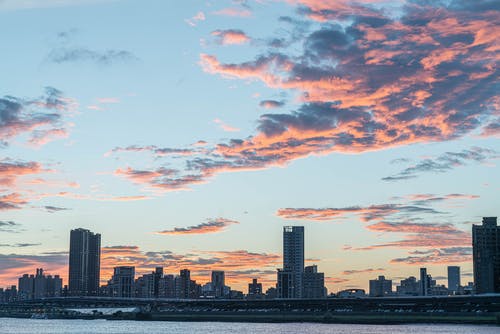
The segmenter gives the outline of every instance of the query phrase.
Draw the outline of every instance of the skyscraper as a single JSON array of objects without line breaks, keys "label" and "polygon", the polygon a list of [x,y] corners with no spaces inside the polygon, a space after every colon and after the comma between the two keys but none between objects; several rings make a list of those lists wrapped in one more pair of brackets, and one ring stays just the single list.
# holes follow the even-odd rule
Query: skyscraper
[{"label": "skyscraper", "polygon": [[79,228],[70,232],[69,272],[69,281],[68,286],[69,294],[74,296],[91,295],[97,295],[99,290],[100,272],[100,258],[101,238],[100,234],[95,234],[86,229]]},{"label": "skyscraper", "polygon": [[224,296],[225,279],[225,275],[224,271],[212,271],[211,278],[212,288],[214,291],[214,295],[216,298],[220,298]]},{"label": "skyscraper", "polygon": [[482,225],[473,225],[472,230],[473,258],[474,281],[476,293],[500,293],[500,226],[497,226],[497,217],[483,217]]},{"label": "skyscraper", "polygon": [[459,289],[461,284],[460,279],[460,267],[458,266],[449,266],[447,267],[448,275],[448,290],[452,293],[456,294],[457,293]]},{"label": "skyscraper", "polygon": [[[285,226],[283,229],[283,266],[282,277],[289,276],[291,285],[287,289],[291,293],[284,293],[279,298],[302,298],[303,292],[304,259],[304,226]],[[283,292],[286,289],[282,289]]]},{"label": "skyscraper", "polygon": [[419,295],[424,296],[425,296],[429,295],[431,282],[430,281],[430,277],[427,273],[427,269],[425,268],[420,268],[420,272],[419,291]]},{"label": "skyscraper", "polygon": [[115,297],[128,298],[134,297],[135,293],[134,285],[135,271],[135,266],[120,266],[118,267],[114,267],[114,273],[111,279],[109,284],[111,292],[111,296]]}]

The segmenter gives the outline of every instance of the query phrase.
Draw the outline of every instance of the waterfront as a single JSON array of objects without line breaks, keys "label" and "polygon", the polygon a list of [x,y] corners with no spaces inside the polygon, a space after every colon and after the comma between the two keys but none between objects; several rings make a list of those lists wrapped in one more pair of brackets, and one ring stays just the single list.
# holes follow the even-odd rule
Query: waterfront
[{"label": "waterfront", "polygon": [[85,320],[47,320],[0,318],[0,334],[22,334],[26,333],[47,334],[60,334],[64,333],[75,334],[129,334],[150,333],[188,334],[195,333],[216,334],[233,333],[237,330],[239,334],[250,334],[254,333],[265,334],[269,333],[276,334],[284,333],[291,334],[300,334],[304,333],[313,334],[396,334],[400,333],[431,334],[467,334],[471,333],[484,334],[498,334],[498,326],[446,325],[420,324],[416,325],[363,325],[341,324],[320,324],[298,323],[276,324],[240,323],[194,322],[149,322],[127,321]]}]

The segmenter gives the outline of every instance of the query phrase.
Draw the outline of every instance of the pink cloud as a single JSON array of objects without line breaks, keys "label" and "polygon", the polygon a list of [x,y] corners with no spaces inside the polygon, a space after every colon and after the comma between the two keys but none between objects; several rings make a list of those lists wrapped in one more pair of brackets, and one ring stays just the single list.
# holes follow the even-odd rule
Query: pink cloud
[{"label": "pink cloud", "polygon": [[206,18],[204,13],[200,11],[196,14],[196,15],[188,19],[185,19],[185,22],[191,26],[195,26],[201,21],[205,21]]},{"label": "pink cloud", "polygon": [[244,31],[231,29],[232,30],[216,30],[211,33],[212,35],[216,37],[217,44],[218,43],[222,45],[243,44],[249,42],[251,39],[243,32]]},{"label": "pink cloud", "polygon": [[219,125],[221,129],[227,132],[238,132],[241,130],[237,128],[229,125],[223,122],[222,120],[218,119],[214,119],[214,121],[213,122]]},{"label": "pink cloud", "polygon": [[251,10],[238,8],[228,7],[229,8],[224,8],[220,10],[212,12],[212,14],[217,15],[223,16],[240,17],[250,17],[252,14]]}]

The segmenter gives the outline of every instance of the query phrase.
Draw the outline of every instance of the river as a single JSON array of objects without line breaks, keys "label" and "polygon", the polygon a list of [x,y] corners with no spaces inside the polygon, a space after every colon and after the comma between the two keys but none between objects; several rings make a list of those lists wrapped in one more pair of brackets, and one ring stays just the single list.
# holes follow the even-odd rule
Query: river
[{"label": "river", "polygon": [[444,325],[421,324],[415,325],[369,325],[297,323],[275,324],[199,322],[155,322],[88,320],[47,320],[0,318],[0,334],[31,334],[35,333],[48,334],[131,334],[147,333],[190,334],[196,333],[213,334],[235,333],[240,334],[331,334],[397,334],[401,333],[410,334],[498,334],[500,330],[498,326]]}]

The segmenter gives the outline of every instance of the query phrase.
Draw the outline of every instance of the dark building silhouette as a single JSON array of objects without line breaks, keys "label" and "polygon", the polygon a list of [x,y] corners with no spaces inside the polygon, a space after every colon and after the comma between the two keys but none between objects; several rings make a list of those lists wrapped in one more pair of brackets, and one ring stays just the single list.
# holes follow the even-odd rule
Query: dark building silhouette
[{"label": "dark building silhouette", "polygon": [[412,276],[409,277],[400,281],[400,285],[396,287],[396,293],[399,295],[404,295],[415,296],[419,295],[419,281],[417,281],[416,277]]},{"label": "dark building silhouette", "polygon": [[18,296],[17,289],[15,285],[12,285],[12,286],[5,289],[1,288],[0,289],[0,303],[5,303],[12,302],[18,300]]},{"label": "dark building silhouette", "polygon": [[163,298],[176,298],[176,292],[175,279],[174,275],[170,274],[171,275],[165,275],[160,279],[158,284],[159,288],[158,297]]},{"label": "dark building silhouette", "polygon": [[54,276],[50,275],[46,276],[42,268],[36,268],[36,275],[31,275],[25,274],[18,279],[19,295],[19,300],[24,300],[37,299],[49,297],[57,297],[61,296],[62,292],[62,280],[58,274]]},{"label": "dark building silhouette", "polygon": [[186,269],[182,269],[178,278],[178,298],[183,298],[185,299],[190,298],[191,285],[190,270]]},{"label": "dark building silhouette", "polygon": [[459,290],[461,285],[460,276],[460,267],[458,266],[449,266],[447,267],[448,277],[448,288],[449,292],[453,294],[457,294]]},{"label": "dark building silhouette", "polygon": [[100,276],[100,260],[101,238],[100,234],[96,234],[86,229],[79,228],[70,232],[69,272],[69,282],[68,286],[69,294],[73,296],[98,295]]},{"label": "dark building silhouette", "polygon": [[419,291],[419,295],[421,296],[425,296],[430,295],[431,281],[431,277],[427,273],[427,269],[425,268],[420,268],[420,272]]},{"label": "dark building silhouette", "polygon": [[278,272],[278,298],[302,298],[303,292],[304,259],[304,226],[285,226],[283,229],[283,270]]},{"label": "dark building silhouette", "polygon": [[156,267],[154,272],[153,273],[153,294],[155,298],[158,298],[159,297],[159,293],[160,281],[163,277],[163,267]]},{"label": "dark building silhouette", "polygon": [[262,286],[262,284],[257,282],[259,281],[258,280],[254,278],[251,283],[248,284],[248,296],[251,297],[259,297],[263,295]]},{"label": "dark building silhouette", "polygon": [[500,228],[497,224],[497,217],[484,217],[482,221],[482,225],[473,225],[472,230],[473,258],[474,281],[476,293],[500,293]]},{"label": "dark building silhouette", "polygon": [[392,280],[389,280],[385,279],[385,276],[379,276],[378,279],[370,280],[369,283],[369,296],[372,297],[384,297],[388,296],[392,294]]},{"label": "dark building silhouette", "polygon": [[285,270],[281,269],[278,269],[277,274],[277,298],[294,298],[293,273],[290,271]]},{"label": "dark building silhouette", "polygon": [[225,293],[225,275],[224,271],[212,271],[211,276],[212,290],[213,288],[215,298],[219,298],[224,297]]},{"label": "dark building silhouette", "polygon": [[120,266],[114,268],[114,273],[111,279],[108,284],[111,296],[114,297],[128,298],[135,297],[135,266]]},{"label": "dark building silhouette", "polygon": [[324,273],[318,272],[316,264],[311,266],[306,266],[304,270],[303,283],[303,298],[322,298],[326,297],[326,289],[324,285]]}]

